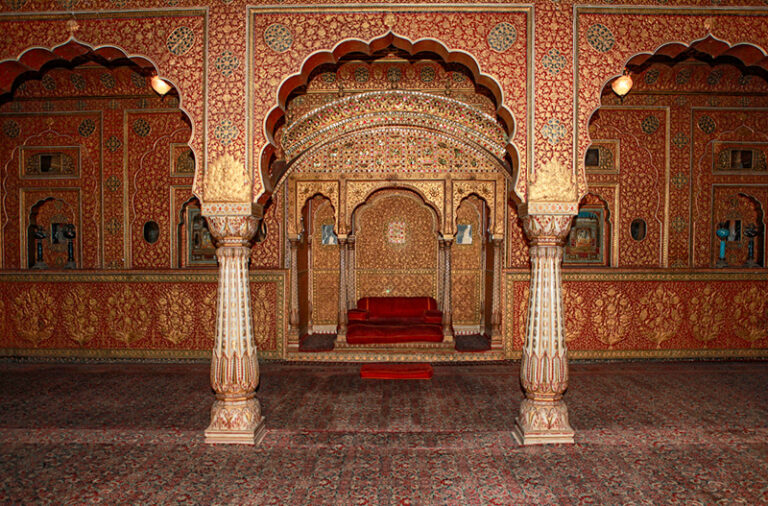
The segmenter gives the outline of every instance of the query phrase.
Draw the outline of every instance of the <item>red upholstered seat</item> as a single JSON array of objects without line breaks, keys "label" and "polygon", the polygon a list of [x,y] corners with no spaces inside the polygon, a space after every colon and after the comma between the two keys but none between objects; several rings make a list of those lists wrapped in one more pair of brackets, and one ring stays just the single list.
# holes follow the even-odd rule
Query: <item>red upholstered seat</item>
[{"label": "red upholstered seat", "polygon": [[368,297],[358,300],[357,309],[352,309],[348,313],[347,343],[354,344],[394,343],[415,342],[439,342],[443,341],[442,322],[442,313],[438,311],[436,301],[430,297]]}]

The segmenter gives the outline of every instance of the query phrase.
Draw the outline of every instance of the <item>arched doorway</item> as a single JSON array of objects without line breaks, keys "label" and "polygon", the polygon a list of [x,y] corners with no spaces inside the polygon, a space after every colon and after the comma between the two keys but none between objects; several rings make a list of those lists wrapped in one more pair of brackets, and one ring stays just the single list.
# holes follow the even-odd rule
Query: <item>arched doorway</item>
[{"label": "arched doorway", "polygon": [[[514,184],[516,158],[508,153],[506,122],[495,114],[499,106],[492,90],[479,84],[471,67],[444,60],[435,52],[421,51],[414,54],[396,44],[391,34],[378,50],[356,51],[340,57],[336,63],[319,65],[307,73],[306,82],[287,93],[285,114],[272,122],[277,148],[271,153],[275,182],[287,200],[286,240],[298,250],[308,229],[302,211],[311,195],[322,194],[330,200],[327,219],[337,235],[338,244],[331,245],[338,253],[337,309],[329,307],[332,298],[309,293],[309,301],[324,300],[327,325],[334,325],[342,339],[347,309],[363,296],[412,293],[411,285],[430,292],[449,316],[453,310],[451,280],[460,278],[473,298],[467,307],[460,307],[462,332],[484,335],[500,354],[503,345],[499,325],[491,326],[485,308],[498,307],[499,285],[484,269],[501,271],[501,249],[490,246],[491,239],[502,244],[506,200]],[[390,214],[380,210],[386,193],[390,202],[416,194],[422,208],[433,209],[434,265],[386,273],[387,283],[370,283],[377,266],[388,265],[384,247],[370,252],[380,257],[377,261],[358,254],[369,246],[359,243],[370,239],[359,229],[377,205],[382,218],[402,211],[397,205]],[[451,250],[471,249],[472,237],[478,250],[471,274],[451,271]],[[299,264],[292,272],[292,299],[299,307],[290,314],[301,313]],[[393,233],[415,255],[422,242],[411,236]],[[387,224],[406,231],[418,212]],[[386,244],[389,239],[380,222],[374,228]],[[310,282],[309,290],[327,288],[331,283]],[[468,222],[470,201],[474,203],[474,230]],[[455,328],[448,323],[445,342],[452,342]],[[300,322],[292,328],[294,343],[298,343]],[[312,302],[313,325],[318,306]],[[333,327],[321,328],[321,332],[331,332]],[[405,357],[410,350],[399,351]]]}]

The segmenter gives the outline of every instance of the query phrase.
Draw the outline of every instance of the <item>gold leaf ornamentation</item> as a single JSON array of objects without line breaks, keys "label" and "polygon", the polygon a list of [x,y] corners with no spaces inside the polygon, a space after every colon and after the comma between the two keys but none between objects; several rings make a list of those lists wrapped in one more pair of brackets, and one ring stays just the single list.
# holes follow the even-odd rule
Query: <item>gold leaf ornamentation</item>
[{"label": "gold leaf ornamentation", "polygon": [[615,287],[611,286],[600,294],[593,304],[593,320],[597,328],[601,330],[599,334],[599,339],[611,349],[617,344],[626,338],[626,333],[631,319],[629,298],[622,292],[618,291]]},{"label": "gold leaf ornamentation", "polygon": [[271,348],[270,343],[274,333],[270,316],[275,310],[273,297],[268,289],[268,285],[263,283],[258,285],[252,285],[252,322],[254,341],[258,349],[262,350],[267,348]]},{"label": "gold leaf ornamentation", "polygon": [[130,346],[137,341],[147,336],[150,323],[150,317],[147,300],[139,289],[131,289],[126,287],[110,296],[107,301],[109,306],[109,326],[111,331],[117,339]]},{"label": "gold leaf ornamentation", "polygon": [[689,320],[692,326],[693,334],[696,339],[705,343],[715,339],[718,335],[724,324],[725,316],[722,310],[723,306],[718,300],[717,293],[715,293],[711,286],[705,286],[704,289],[697,293],[690,301],[689,307],[690,309]]},{"label": "gold leaf ornamentation", "polygon": [[528,201],[556,202],[574,202],[578,200],[577,195],[577,186],[573,172],[569,167],[553,158],[548,161],[543,167],[540,167],[529,181],[529,188]]},{"label": "gold leaf ornamentation", "polygon": [[55,322],[54,313],[55,302],[49,291],[41,287],[34,287],[23,291],[14,299],[15,305],[12,315],[18,334],[24,339],[31,342],[34,347],[38,346],[41,342],[50,338],[53,334]]},{"label": "gold leaf ornamentation", "polygon": [[202,307],[200,307],[198,313],[199,319],[198,321],[201,328],[202,335],[207,339],[214,340],[216,329],[216,321],[218,308],[217,293],[216,289],[214,288],[207,293],[202,299]]},{"label": "gold leaf ornamentation", "polygon": [[682,315],[680,297],[673,291],[660,285],[640,299],[641,311],[639,317],[641,322],[650,334],[649,339],[655,343],[658,350],[662,343],[674,337],[682,320]]},{"label": "gold leaf ornamentation", "polygon": [[205,202],[251,202],[251,176],[246,167],[229,154],[224,154],[208,166],[205,175],[204,198]]},{"label": "gold leaf ornamentation", "polygon": [[162,337],[174,344],[178,344],[185,340],[192,334],[193,328],[193,315],[192,311],[195,305],[189,294],[177,286],[173,286],[162,293],[158,300],[158,325]]},{"label": "gold leaf ornamentation", "polygon": [[735,321],[735,332],[738,337],[749,342],[754,346],[758,340],[768,337],[768,294],[764,291],[759,290],[757,286],[752,286],[749,290],[740,292],[734,299],[735,308],[733,313]]},{"label": "gold leaf ornamentation", "polygon": [[98,331],[100,319],[99,316],[99,304],[98,300],[89,294],[87,290],[80,285],[63,297],[63,322],[69,337],[81,346],[83,346],[94,338]]},{"label": "gold leaf ornamentation", "polygon": [[581,334],[586,320],[586,316],[584,310],[585,304],[584,297],[575,290],[571,285],[565,284],[563,287],[563,305],[565,312],[565,316],[567,323],[565,327],[566,333],[566,342],[569,343],[576,339]]}]

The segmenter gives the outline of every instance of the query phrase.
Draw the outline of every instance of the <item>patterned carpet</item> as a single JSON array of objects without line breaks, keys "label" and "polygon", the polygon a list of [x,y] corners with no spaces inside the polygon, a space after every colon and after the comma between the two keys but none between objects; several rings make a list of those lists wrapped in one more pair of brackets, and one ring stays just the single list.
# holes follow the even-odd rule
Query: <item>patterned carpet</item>
[{"label": "patterned carpet", "polygon": [[0,363],[0,503],[78,503],[355,504],[553,504],[768,503],[768,362],[688,362],[573,364],[571,386],[567,396],[577,440],[573,446],[519,447],[509,433],[521,399],[517,377],[519,364],[437,365],[431,381],[380,381],[360,379],[357,365],[299,365],[264,363],[259,394],[269,431],[261,447],[205,445],[202,440],[212,399],[207,364],[34,364]]}]

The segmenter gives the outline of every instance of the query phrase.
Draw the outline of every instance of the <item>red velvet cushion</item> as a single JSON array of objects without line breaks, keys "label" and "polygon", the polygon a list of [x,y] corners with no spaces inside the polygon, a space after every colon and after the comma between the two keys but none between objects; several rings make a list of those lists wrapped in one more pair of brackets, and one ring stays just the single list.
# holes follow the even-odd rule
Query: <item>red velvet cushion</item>
[{"label": "red velvet cushion", "polygon": [[430,364],[410,363],[395,363],[393,364],[386,363],[382,364],[362,364],[360,372],[360,378],[379,379],[431,379],[433,375],[433,369]]},{"label": "red velvet cushion", "polygon": [[436,301],[430,297],[366,297],[359,300],[357,307],[368,311],[371,318],[382,318],[403,317],[408,318],[421,317],[424,311],[437,309]]},{"label": "red velvet cushion", "polygon": [[348,321],[365,321],[369,319],[369,314],[367,311],[359,309],[350,309],[348,312]]},{"label": "red velvet cushion", "polygon": [[365,322],[350,322],[347,332],[347,342],[351,344],[390,343],[413,342],[423,341],[430,342],[440,342],[443,340],[442,329],[440,325],[430,324],[419,324],[391,325],[379,323]]},{"label": "red velvet cushion", "polygon": [[442,312],[433,310],[428,310],[423,313],[422,321],[425,323],[434,324],[442,324]]}]

